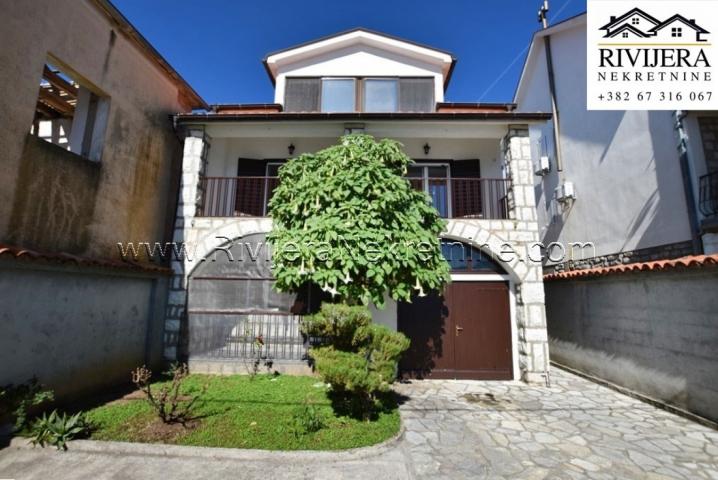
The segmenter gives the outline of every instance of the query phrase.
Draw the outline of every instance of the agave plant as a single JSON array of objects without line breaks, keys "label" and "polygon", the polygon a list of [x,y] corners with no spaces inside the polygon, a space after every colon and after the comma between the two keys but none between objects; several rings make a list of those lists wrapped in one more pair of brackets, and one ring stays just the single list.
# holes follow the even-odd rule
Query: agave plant
[{"label": "agave plant", "polygon": [[83,436],[89,433],[91,426],[84,413],[80,412],[69,417],[66,413],[60,414],[54,409],[49,416],[45,413],[33,423],[32,430],[32,438],[31,443],[34,445],[39,445],[44,448],[46,444],[53,445],[59,450],[67,450],[67,442],[72,439]]}]

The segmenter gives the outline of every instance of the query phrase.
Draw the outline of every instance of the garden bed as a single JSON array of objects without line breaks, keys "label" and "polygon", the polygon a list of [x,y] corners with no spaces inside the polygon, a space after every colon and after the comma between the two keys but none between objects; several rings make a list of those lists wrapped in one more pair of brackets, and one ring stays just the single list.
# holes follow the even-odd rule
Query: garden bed
[{"label": "garden bed", "polygon": [[[393,393],[383,396],[372,418],[367,420],[344,413],[332,403],[330,390],[317,377],[259,375],[255,376],[224,376],[190,375],[183,384],[182,394],[189,395],[199,393],[206,384],[207,389],[193,411],[192,419],[185,424],[163,424],[139,391],[88,411],[88,417],[94,425],[91,439],[201,446],[279,450],[338,450],[372,445],[393,437],[399,432],[400,424],[397,397]],[[297,419],[306,418],[307,405],[311,405],[312,415],[322,420],[323,427],[313,432],[302,428]]]}]

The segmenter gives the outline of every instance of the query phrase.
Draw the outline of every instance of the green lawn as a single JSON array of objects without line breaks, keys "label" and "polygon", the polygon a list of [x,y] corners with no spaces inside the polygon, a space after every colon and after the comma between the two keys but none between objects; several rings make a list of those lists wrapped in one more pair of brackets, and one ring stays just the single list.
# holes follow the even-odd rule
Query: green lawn
[{"label": "green lawn", "polygon": [[[149,404],[143,399],[124,399],[111,402],[88,411],[88,416],[96,428],[92,434],[91,439],[139,442],[159,442],[185,445],[283,450],[337,450],[372,445],[392,437],[399,431],[400,420],[395,397],[391,394],[383,400],[377,417],[369,421],[336,414],[329,399],[327,388],[315,377],[257,375],[253,380],[248,376],[221,376],[190,375],[185,382],[183,393],[188,394],[200,391],[203,385],[208,384],[207,390],[196,405],[194,415],[197,419],[191,429],[176,425],[168,429],[160,423]],[[312,402],[324,420],[325,426],[315,433],[297,432],[295,417],[306,402]]]}]

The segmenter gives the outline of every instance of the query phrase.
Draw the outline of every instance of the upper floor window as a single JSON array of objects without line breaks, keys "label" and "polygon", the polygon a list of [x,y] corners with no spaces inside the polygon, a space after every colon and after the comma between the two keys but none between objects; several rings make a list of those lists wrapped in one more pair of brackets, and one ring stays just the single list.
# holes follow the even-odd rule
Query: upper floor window
[{"label": "upper floor window", "polygon": [[671,29],[672,38],[673,37],[682,37],[682,28],[680,27],[675,27]]},{"label": "upper floor window", "polygon": [[370,112],[394,112],[398,111],[398,85],[399,81],[396,79],[366,79],[364,82],[363,111]]},{"label": "upper floor window", "polygon": [[400,77],[334,78],[336,77],[310,78],[291,77],[286,79],[284,111],[289,112],[434,112],[434,79],[421,77]]},{"label": "upper floor window", "polygon": [[355,111],[356,108],[355,79],[322,79],[321,86],[321,112],[348,112]]},{"label": "upper floor window", "polygon": [[49,62],[44,65],[33,122],[30,130],[31,134],[91,160],[100,160],[109,110],[109,98],[99,93],[97,89],[84,86],[86,85]]},{"label": "upper floor window", "polygon": [[641,20],[637,17],[633,17],[632,20],[632,25],[639,25],[640,21]]}]

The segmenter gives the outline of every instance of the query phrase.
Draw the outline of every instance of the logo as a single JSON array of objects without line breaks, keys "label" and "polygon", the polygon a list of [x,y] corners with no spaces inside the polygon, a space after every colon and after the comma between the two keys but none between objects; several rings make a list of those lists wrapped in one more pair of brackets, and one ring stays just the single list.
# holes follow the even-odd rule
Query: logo
[{"label": "logo", "polygon": [[634,6],[626,11],[626,0],[589,0],[587,30],[587,109],[593,110],[709,110],[718,108],[718,79],[715,69],[718,62],[710,33],[717,30],[718,0],[688,0],[680,2],[668,2],[660,0],[641,0],[633,2]]}]

